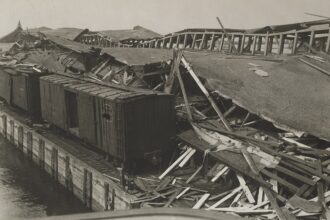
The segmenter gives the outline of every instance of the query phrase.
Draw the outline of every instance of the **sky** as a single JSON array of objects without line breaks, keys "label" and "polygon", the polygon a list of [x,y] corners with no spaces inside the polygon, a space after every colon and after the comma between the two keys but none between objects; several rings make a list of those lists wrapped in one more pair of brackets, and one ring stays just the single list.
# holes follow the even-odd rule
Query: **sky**
[{"label": "sky", "polygon": [[220,18],[224,26],[228,28],[253,28],[271,25],[313,20],[321,19],[319,18],[304,14],[307,12],[330,17],[330,0],[0,0],[0,36],[7,34],[15,28],[20,20],[24,29],[44,26],[52,28],[65,27],[70,27],[87,28],[91,30],[130,29],[136,25],[140,25],[162,34],[166,34],[188,28],[220,28],[216,20],[216,15]]}]

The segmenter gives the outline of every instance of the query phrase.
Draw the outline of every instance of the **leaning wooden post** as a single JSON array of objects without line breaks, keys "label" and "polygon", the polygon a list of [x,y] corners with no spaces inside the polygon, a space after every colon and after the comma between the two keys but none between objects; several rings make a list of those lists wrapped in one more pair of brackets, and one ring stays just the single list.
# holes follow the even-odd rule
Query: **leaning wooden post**
[{"label": "leaning wooden post", "polygon": [[211,41],[209,50],[212,51],[214,50],[215,42],[215,34],[213,33],[211,37]]},{"label": "leaning wooden post", "polygon": [[265,39],[265,44],[264,55],[266,56],[268,54],[269,42],[269,33],[267,32]]},{"label": "leaning wooden post", "polygon": [[173,48],[173,38],[175,37],[171,36],[170,38],[169,47],[170,49]]},{"label": "leaning wooden post", "polygon": [[176,48],[179,48],[180,39],[180,35],[177,35]]},{"label": "leaning wooden post", "polygon": [[330,28],[329,31],[327,39],[326,49],[326,53],[329,53],[330,49]]},{"label": "leaning wooden post", "polygon": [[199,50],[205,49],[204,48],[204,47],[206,39],[206,34],[205,32],[202,36],[202,38],[199,46]]},{"label": "leaning wooden post", "polygon": [[240,53],[243,53],[245,41],[245,34],[243,34],[240,39]]},{"label": "leaning wooden post", "polygon": [[258,38],[257,51],[261,51],[262,43],[262,38],[264,37],[260,36]]},{"label": "leaning wooden post", "polygon": [[[229,47],[228,51],[229,53],[233,52],[233,48],[235,48],[235,44],[234,46],[235,42],[235,34],[232,34],[230,39],[229,40]],[[236,52],[236,49],[235,50]]]},{"label": "leaning wooden post", "polygon": [[295,32],[295,34],[292,47],[292,54],[295,54],[296,52],[297,43],[298,39],[298,32]]},{"label": "leaning wooden post", "polygon": [[198,77],[194,72],[192,68],[191,68],[189,64],[184,57],[183,55],[181,59],[181,60],[185,67],[188,71],[199,87],[210,102],[212,106],[218,115],[225,127],[228,131],[233,131],[225,118],[209,93],[203,85],[199,78]]},{"label": "leaning wooden post", "polygon": [[174,64],[174,71],[175,71],[179,81],[180,86],[184,100],[186,109],[187,111],[188,117],[188,119],[191,123],[193,120],[193,119],[191,111],[189,104],[188,97],[186,93],[185,87],[182,79],[179,67],[180,67],[180,63],[182,55],[182,51],[180,51],[177,53],[176,62],[178,63]]},{"label": "leaning wooden post", "polygon": [[196,32],[193,37],[193,40],[192,44],[191,49],[194,49],[196,44],[197,36]]},{"label": "leaning wooden post", "polygon": [[278,52],[279,56],[281,54],[283,54],[284,45],[285,39],[285,35],[284,34],[280,34],[280,36],[278,48]]},{"label": "leaning wooden post", "polygon": [[256,45],[257,36],[255,36],[253,37],[252,50],[252,55],[255,55]]},{"label": "leaning wooden post", "polygon": [[224,32],[221,37],[221,41],[219,47],[219,51],[222,51],[224,43],[225,36]]},{"label": "leaning wooden post", "polygon": [[311,49],[313,47],[315,36],[315,31],[313,31],[315,30],[311,31],[310,36],[309,47],[310,45],[309,49],[309,52],[312,52]]},{"label": "leaning wooden post", "polygon": [[227,33],[227,32],[224,27],[219,18],[220,17],[216,17],[217,20],[222,29],[223,32],[226,36],[229,42],[229,45],[230,51],[228,52],[232,52],[232,49],[236,50],[234,51],[237,52],[237,50],[235,46],[236,45],[231,45],[234,44],[234,35],[232,35],[232,39],[233,38],[232,40]]},{"label": "leaning wooden post", "polygon": [[187,42],[188,34],[184,34],[184,37],[183,48],[186,48],[187,44]]},{"label": "leaning wooden post", "polygon": [[275,36],[270,36],[269,39],[268,53],[271,54],[272,52],[274,37]]}]

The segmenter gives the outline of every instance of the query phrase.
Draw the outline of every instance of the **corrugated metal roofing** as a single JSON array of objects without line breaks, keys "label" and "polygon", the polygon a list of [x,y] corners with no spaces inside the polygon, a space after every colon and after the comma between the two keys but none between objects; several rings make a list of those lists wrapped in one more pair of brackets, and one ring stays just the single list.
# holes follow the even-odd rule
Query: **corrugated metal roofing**
[{"label": "corrugated metal roofing", "polygon": [[[212,90],[216,90],[224,96],[230,98],[238,105],[282,127],[306,132],[323,139],[330,140],[330,77],[299,61],[299,56],[283,58],[283,62],[274,62],[262,60],[257,57],[231,56],[212,53],[184,52],[184,56],[192,66],[193,70],[201,77],[206,80],[207,84]],[[267,77],[262,77],[254,73],[250,68],[256,65],[261,69],[265,71],[270,75]],[[316,65],[320,66],[324,69],[330,70],[330,63],[322,64],[318,62]],[[310,62],[314,61],[305,57]]]},{"label": "corrugated metal roofing", "polygon": [[170,60],[173,56],[173,52],[170,50],[163,49],[147,48],[104,48],[101,52],[109,55],[116,59],[118,61],[127,65],[143,65],[152,63],[156,63]]}]

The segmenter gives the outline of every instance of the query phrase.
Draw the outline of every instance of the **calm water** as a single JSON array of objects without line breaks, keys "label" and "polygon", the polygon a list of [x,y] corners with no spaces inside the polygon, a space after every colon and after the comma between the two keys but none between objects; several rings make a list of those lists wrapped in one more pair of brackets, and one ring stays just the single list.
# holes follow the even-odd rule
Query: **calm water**
[{"label": "calm water", "polygon": [[0,220],[14,219],[19,218],[25,219],[28,218],[49,216],[53,215],[68,214],[82,212],[88,212],[81,202],[71,194],[67,192],[61,187],[53,183],[50,177],[44,172],[39,170],[39,168],[23,155],[23,153],[18,150],[0,136]]}]

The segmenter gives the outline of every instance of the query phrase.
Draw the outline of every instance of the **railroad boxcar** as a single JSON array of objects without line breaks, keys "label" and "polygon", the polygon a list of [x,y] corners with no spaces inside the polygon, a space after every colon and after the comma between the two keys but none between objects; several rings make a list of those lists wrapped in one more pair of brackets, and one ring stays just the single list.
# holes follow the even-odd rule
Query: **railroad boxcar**
[{"label": "railroad boxcar", "polygon": [[2,67],[0,70],[0,95],[7,103],[11,105],[19,108],[25,111],[31,116],[36,118],[40,117],[41,113],[40,96],[39,81],[39,77],[42,76],[47,75],[47,73],[42,73],[34,71],[28,72],[21,72],[17,71],[13,68],[7,67]]},{"label": "railroad boxcar", "polygon": [[114,157],[124,161],[135,159],[143,159],[146,154],[156,151],[160,151],[167,148],[169,143],[170,138],[174,135],[175,127],[174,96],[156,92],[117,86],[107,86],[59,75],[44,76],[40,78],[40,87],[42,111],[42,115],[45,120],[80,138],[91,145]]}]

